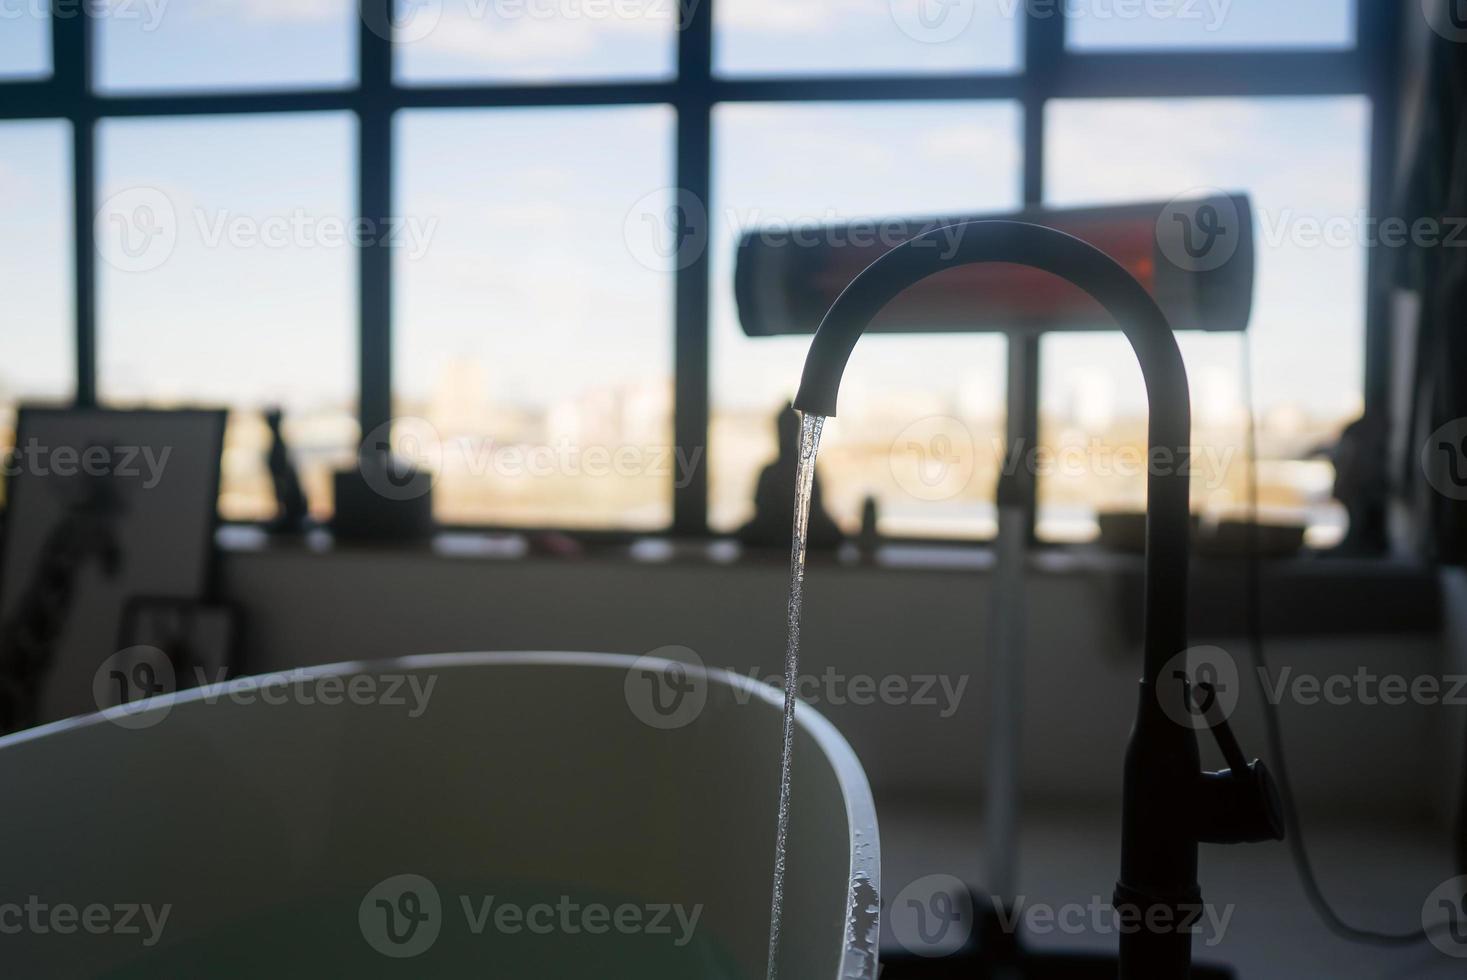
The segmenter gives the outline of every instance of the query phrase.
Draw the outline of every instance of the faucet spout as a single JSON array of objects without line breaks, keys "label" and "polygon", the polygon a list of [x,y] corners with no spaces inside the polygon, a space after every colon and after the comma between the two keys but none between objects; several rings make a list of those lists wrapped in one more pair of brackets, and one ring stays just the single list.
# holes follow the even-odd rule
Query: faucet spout
[{"label": "faucet spout", "polygon": [[1186,646],[1186,609],[1189,549],[1190,398],[1186,373],[1174,333],[1157,303],[1124,268],[1094,246],[1054,229],[1022,222],[986,219],[937,229],[907,241],[878,258],[847,286],[822,321],[809,352],[794,406],[804,412],[833,417],[841,378],[857,340],[880,311],[902,291],[937,272],[974,263],[995,262],[1037,267],[1079,286],[1105,309],[1128,338],[1142,369],[1149,401],[1148,506],[1145,571],[1145,627],[1140,702],[1124,766],[1121,872],[1116,891],[1117,912],[1139,928],[1120,930],[1120,980],[1183,980],[1190,975],[1191,935],[1177,923],[1193,923],[1202,906],[1196,879],[1200,807],[1204,805],[1196,731],[1169,718],[1159,705],[1163,684],[1178,685],[1162,671]]}]

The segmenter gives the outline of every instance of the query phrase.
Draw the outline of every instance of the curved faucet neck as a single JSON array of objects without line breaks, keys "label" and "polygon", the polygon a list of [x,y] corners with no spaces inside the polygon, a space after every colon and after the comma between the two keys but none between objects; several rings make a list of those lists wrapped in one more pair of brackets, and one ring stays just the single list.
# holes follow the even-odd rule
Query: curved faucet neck
[{"label": "curved faucet neck", "polygon": [[1113,317],[1129,341],[1141,366],[1150,407],[1148,433],[1148,514],[1146,574],[1146,623],[1144,680],[1153,684],[1167,661],[1185,648],[1185,618],[1189,549],[1190,397],[1185,369],[1172,328],[1158,305],[1130,273],[1099,249],[1060,231],[1025,222],[985,220],[934,229],[883,254],[846,287],[821,323],[809,352],[794,406],[807,413],[835,416],[840,380],[856,342],[882,308],[907,288],[946,269],[982,262],[998,262],[1030,266],[1065,279],[1088,293]]}]

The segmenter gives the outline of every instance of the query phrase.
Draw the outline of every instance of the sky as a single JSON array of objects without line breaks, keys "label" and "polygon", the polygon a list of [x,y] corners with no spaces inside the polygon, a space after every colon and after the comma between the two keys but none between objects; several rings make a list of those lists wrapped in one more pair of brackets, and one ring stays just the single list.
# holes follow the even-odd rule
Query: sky
[{"label": "sky", "polygon": [[[355,118],[346,112],[239,118],[125,119],[104,121],[98,135],[100,206],[109,223],[97,229],[106,242],[98,268],[99,391],[102,397],[130,402],[149,395],[167,400],[352,404],[356,377],[356,259],[349,247],[314,239],[267,245],[263,222],[301,214],[314,221],[352,215],[356,203]],[[144,253],[136,266],[117,247],[122,229],[141,246],[136,209],[152,202],[160,214],[171,210],[176,237],[170,253]],[[243,238],[259,223],[259,239]]]},{"label": "sky", "polygon": [[[671,202],[673,117],[667,107],[401,112],[395,127],[399,156],[395,210],[427,235],[423,251],[398,250],[396,365],[402,395],[428,395],[452,358],[479,358],[495,391],[528,403],[573,396],[590,385],[654,380],[671,372],[672,272],[639,252],[628,223]],[[209,244],[214,233],[302,215],[315,224],[350,219],[355,199],[354,123],[348,115],[109,121],[99,131],[99,202],[140,189],[162,195],[176,228],[166,261],[154,269],[99,262],[102,391],[310,403],[350,399],[355,373],[355,261],[348,247]],[[1284,234],[1261,258],[1255,321],[1262,402],[1299,399],[1320,412],[1350,412],[1361,385],[1364,247],[1306,248],[1288,244],[1289,223],[1301,215],[1352,216],[1365,205],[1367,112],[1360,99],[1059,103],[1049,106],[1048,203],[1164,198],[1205,185],[1250,191]],[[948,103],[718,107],[714,122],[712,376],[715,407],[764,407],[789,394],[806,341],[744,339],[730,297],[735,235],[760,220],[996,212],[1020,201],[1020,109],[1004,101]],[[110,0],[97,35],[97,84],[106,91],[351,85],[356,77],[354,0]],[[666,77],[673,71],[675,0],[623,0],[616,18],[594,0],[404,0],[398,68],[402,82]],[[1014,69],[1022,47],[1012,0],[958,0],[959,22],[929,27],[914,0],[719,0],[715,67],[730,75]],[[0,123],[0,202],[24,234],[0,243],[0,285],[13,300],[0,335],[9,348],[0,383],[44,393],[69,389],[71,299],[66,123]],[[1129,18],[1126,0],[1075,0],[1070,42],[1077,48],[1275,44],[1342,45],[1351,41],[1351,0],[1214,0],[1187,6],[1202,17]],[[851,384],[872,394],[936,384],[976,413],[999,405],[1003,345],[994,338],[873,338],[852,361]],[[1116,413],[1132,408],[1135,385],[1114,380],[1133,368],[1114,337],[1047,340],[1046,408],[1072,409],[1075,393]],[[48,30],[42,0],[0,0],[0,78],[46,71]],[[1187,338],[1187,354],[1220,412],[1236,379],[1236,350],[1228,338]],[[104,228],[120,232],[136,214],[104,211]],[[1318,383],[1296,384],[1304,360]]]},{"label": "sky", "polygon": [[[356,0],[106,0],[97,35],[97,82],[103,90],[143,89],[182,84],[196,88],[350,85],[355,79]],[[1023,0],[900,0],[717,0],[715,69],[729,74],[783,74],[984,71],[1013,71],[1022,63],[1022,32],[1016,12]],[[399,0],[399,76],[409,82],[633,77],[666,79],[675,71],[675,25],[680,11],[701,0]],[[1070,12],[1069,45],[1079,50],[1280,46],[1339,47],[1353,43],[1353,0],[1032,0],[1042,12],[1063,6]],[[0,0],[0,76],[32,77],[49,71],[48,0]]]}]

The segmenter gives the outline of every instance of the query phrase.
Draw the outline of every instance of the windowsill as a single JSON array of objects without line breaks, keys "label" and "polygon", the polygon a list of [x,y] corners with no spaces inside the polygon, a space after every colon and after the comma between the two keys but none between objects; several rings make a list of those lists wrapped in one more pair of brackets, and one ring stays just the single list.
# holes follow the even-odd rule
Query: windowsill
[{"label": "windowsill", "polygon": [[[723,565],[747,563],[789,563],[789,548],[781,546],[748,546],[731,537],[677,538],[656,534],[599,537],[567,532],[443,529],[422,540],[354,540],[338,543],[330,531],[319,527],[302,534],[279,534],[253,524],[224,523],[215,536],[220,549],[232,553],[390,553],[493,560],[543,559],[628,561],[651,564],[686,563]],[[810,549],[808,561],[829,564],[929,571],[989,571],[993,564],[994,542],[884,540],[868,556],[851,540],[833,549]],[[1400,558],[1339,558],[1308,550],[1286,557],[1265,557],[1266,574],[1313,575],[1324,578],[1391,579],[1432,575],[1427,566]],[[1030,546],[1030,569],[1043,574],[1140,573],[1145,562],[1141,554],[1106,549],[1096,543],[1041,543]],[[1243,559],[1194,554],[1193,568],[1239,568]]]},{"label": "windowsill", "polygon": [[[310,555],[495,562],[539,561],[693,567],[769,568],[783,575],[790,559],[786,548],[746,547],[731,539],[683,540],[651,536],[623,541],[582,540],[570,536],[446,530],[426,540],[336,543],[328,531],[316,530],[304,535],[272,535],[257,526],[225,525],[218,533],[219,547],[229,556]],[[1438,630],[1442,618],[1437,575],[1430,567],[1400,558],[1352,559],[1305,553],[1295,557],[1267,559],[1261,566],[1264,628],[1267,635],[1328,635],[1359,632],[1418,633]],[[1142,618],[1144,561],[1141,555],[1110,552],[1093,545],[1035,547],[1027,561],[1036,578],[1091,579],[1110,591],[1123,628],[1132,631]],[[849,542],[834,550],[810,552],[811,566],[868,571],[988,574],[994,566],[994,549],[987,543],[881,544],[869,556]],[[1236,634],[1242,630],[1246,600],[1243,559],[1201,556],[1193,559],[1189,618],[1194,635]]]}]

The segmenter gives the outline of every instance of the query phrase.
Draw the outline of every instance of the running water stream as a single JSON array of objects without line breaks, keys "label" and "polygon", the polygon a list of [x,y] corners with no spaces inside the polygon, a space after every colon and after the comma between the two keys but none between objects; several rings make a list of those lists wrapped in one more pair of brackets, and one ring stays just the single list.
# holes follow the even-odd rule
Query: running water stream
[{"label": "running water stream", "polygon": [[778,956],[781,937],[786,857],[790,812],[792,756],[799,657],[803,588],[808,530],[815,462],[825,416],[802,414],[796,485],[788,604],[787,645],[785,664],[783,733],[778,814],[766,980],[776,980],[778,973]]}]

